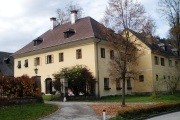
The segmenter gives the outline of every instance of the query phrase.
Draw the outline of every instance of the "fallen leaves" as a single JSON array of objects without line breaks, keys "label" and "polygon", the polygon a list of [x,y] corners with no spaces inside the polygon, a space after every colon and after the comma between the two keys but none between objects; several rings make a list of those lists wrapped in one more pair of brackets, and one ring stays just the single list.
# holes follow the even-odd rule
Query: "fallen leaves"
[{"label": "fallen leaves", "polygon": [[127,106],[123,107],[122,107],[120,103],[103,103],[105,104],[100,104],[96,105],[98,104],[90,105],[90,106],[96,113],[97,115],[102,116],[103,112],[103,110],[106,110],[106,115],[108,115],[112,116],[116,115],[119,110],[123,111],[121,110],[125,111],[129,109],[144,107],[146,106],[153,105],[153,103],[148,103],[150,104],[144,103],[137,103],[139,104],[135,103],[130,103],[125,105]]}]

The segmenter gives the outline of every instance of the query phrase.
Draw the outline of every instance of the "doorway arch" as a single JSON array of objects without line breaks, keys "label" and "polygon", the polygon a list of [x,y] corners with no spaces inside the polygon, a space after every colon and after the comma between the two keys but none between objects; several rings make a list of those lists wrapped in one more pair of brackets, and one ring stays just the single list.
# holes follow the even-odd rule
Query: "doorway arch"
[{"label": "doorway arch", "polygon": [[45,82],[46,88],[45,87],[46,94],[52,94],[52,79],[50,78],[46,78]]}]

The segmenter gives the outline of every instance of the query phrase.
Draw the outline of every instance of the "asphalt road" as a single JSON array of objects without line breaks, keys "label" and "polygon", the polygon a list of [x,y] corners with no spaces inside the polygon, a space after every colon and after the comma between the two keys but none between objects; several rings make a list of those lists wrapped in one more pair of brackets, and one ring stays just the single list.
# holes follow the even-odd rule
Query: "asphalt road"
[{"label": "asphalt road", "polygon": [[45,103],[55,104],[59,106],[59,110],[52,114],[46,117],[39,119],[40,120],[98,120],[102,119],[101,117],[96,115],[96,113],[87,105],[92,103],[76,102],[47,102]]},{"label": "asphalt road", "polygon": [[180,120],[180,111],[178,112],[176,112],[163,115],[155,117],[148,119],[146,120]]}]

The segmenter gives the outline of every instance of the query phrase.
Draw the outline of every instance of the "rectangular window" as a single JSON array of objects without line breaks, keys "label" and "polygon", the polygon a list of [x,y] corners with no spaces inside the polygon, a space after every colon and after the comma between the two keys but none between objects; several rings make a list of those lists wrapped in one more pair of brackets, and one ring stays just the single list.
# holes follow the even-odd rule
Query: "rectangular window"
[{"label": "rectangular window", "polygon": [[178,67],[178,61],[175,61],[175,67]]},{"label": "rectangular window", "polygon": [[26,59],[24,64],[24,68],[25,66],[27,69],[28,65],[28,59]]},{"label": "rectangular window", "polygon": [[116,89],[119,90],[121,89],[120,79],[116,79]]},{"label": "rectangular window", "polygon": [[165,81],[166,77],[166,76],[164,75],[163,77]]},{"label": "rectangular window", "polygon": [[158,65],[159,63],[159,58],[156,56],[154,57],[155,65]]},{"label": "rectangular window", "polygon": [[158,75],[156,73],[156,81],[158,81]]},{"label": "rectangular window", "polygon": [[105,48],[101,48],[101,58],[105,58]]},{"label": "rectangular window", "polygon": [[132,89],[131,82],[130,78],[128,79],[127,80],[127,89],[130,89],[128,90]]},{"label": "rectangular window", "polygon": [[139,75],[139,82],[144,82],[144,75]]},{"label": "rectangular window", "polygon": [[161,58],[161,66],[165,66],[165,62],[164,58]]},{"label": "rectangular window", "polygon": [[126,55],[127,59],[127,62],[131,62],[131,55],[129,54]]},{"label": "rectangular window", "polygon": [[120,53],[121,61],[124,61],[125,59],[125,54],[122,52]]},{"label": "rectangular window", "polygon": [[34,66],[36,66],[40,65],[40,57],[36,57],[35,59],[34,57]]},{"label": "rectangular window", "polygon": [[63,62],[64,60],[64,54],[63,53],[59,53],[59,62]]},{"label": "rectangular window", "polygon": [[53,55],[47,55],[45,59],[46,61],[45,62],[46,64],[50,64],[53,63]]},{"label": "rectangular window", "polygon": [[82,57],[82,53],[81,49],[77,49],[76,52],[76,59],[81,59]]},{"label": "rectangular window", "polygon": [[170,80],[170,76],[168,76],[169,81]]},{"label": "rectangular window", "polygon": [[21,66],[21,61],[18,61],[17,69],[18,67],[20,70]]},{"label": "rectangular window", "polygon": [[174,80],[174,76],[172,76],[172,80]]},{"label": "rectangular window", "polygon": [[104,78],[104,89],[109,88],[109,78]]},{"label": "rectangular window", "polygon": [[110,50],[110,59],[114,59],[114,50]]},{"label": "rectangular window", "polygon": [[169,67],[172,67],[172,60],[168,60],[168,63]]}]

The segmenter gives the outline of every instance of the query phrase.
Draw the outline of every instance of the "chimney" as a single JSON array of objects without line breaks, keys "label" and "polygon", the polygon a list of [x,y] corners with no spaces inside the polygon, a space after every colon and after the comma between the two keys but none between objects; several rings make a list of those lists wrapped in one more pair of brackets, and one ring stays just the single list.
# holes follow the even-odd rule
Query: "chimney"
[{"label": "chimney", "polygon": [[53,22],[52,29],[54,29],[58,24],[57,19],[55,17],[51,17],[53,18],[49,18],[51,19],[49,20]]},{"label": "chimney", "polygon": [[71,13],[71,24],[74,24],[75,23],[77,19],[77,15],[78,11],[76,10],[72,10]]}]

